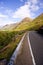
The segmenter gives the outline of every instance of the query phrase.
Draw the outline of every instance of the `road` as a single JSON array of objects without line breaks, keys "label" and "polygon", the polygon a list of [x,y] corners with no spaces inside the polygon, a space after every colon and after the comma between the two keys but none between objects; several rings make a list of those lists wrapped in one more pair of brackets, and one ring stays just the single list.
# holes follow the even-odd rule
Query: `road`
[{"label": "road", "polygon": [[[40,34],[38,34],[36,31],[30,31],[30,32],[27,32],[27,34],[24,36],[24,38],[22,38],[22,42],[20,42],[20,44],[18,45],[18,49],[15,50],[17,54],[15,54],[15,51],[14,54],[13,54],[14,56],[12,56],[13,57],[13,64],[12,64],[12,58],[11,58],[11,62],[10,65],[43,65],[43,36],[40,35]],[[14,61],[15,56],[16,57],[16,60]],[[22,43],[22,47],[20,47]],[[16,57],[17,54],[19,55]],[[20,50],[20,53],[18,51]],[[18,50],[18,49],[20,49]],[[17,51],[16,50],[17,50]],[[19,54],[18,53],[19,53]]]},{"label": "road", "polygon": [[15,65],[33,65],[32,59],[29,47],[27,36],[27,33],[26,35],[22,43],[23,43],[22,47],[21,52],[18,56],[16,60]]},{"label": "road", "polygon": [[37,65],[43,65],[43,36],[39,35],[37,32],[31,31],[33,32],[29,32],[29,37],[32,50],[36,64]]}]

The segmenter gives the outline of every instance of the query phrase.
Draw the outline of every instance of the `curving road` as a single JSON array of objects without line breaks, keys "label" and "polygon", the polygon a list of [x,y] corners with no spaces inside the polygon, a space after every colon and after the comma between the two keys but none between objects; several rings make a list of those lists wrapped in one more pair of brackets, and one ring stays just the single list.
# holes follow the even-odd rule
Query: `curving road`
[{"label": "curving road", "polygon": [[[7,65],[43,65],[43,36],[42,36],[35,31],[29,31],[29,32],[27,32],[27,34],[25,34],[25,35],[20,42],[20,43],[12,56],[10,61],[10,64]],[[13,61],[12,61],[13,58]],[[15,53],[16,52],[16,54]],[[15,59],[15,58],[17,58]],[[21,42],[22,41],[22,42]],[[22,45],[21,44],[22,44]],[[22,46],[22,47],[21,47]],[[19,52],[18,51],[19,51]]]},{"label": "curving road", "polygon": [[33,65],[32,59],[29,47],[28,40],[28,35],[26,33],[26,35],[22,43],[23,43],[22,46],[21,52],[18,56],[16,60],[15,65]]},{"label": "curving road", "polygon": [[29,37],[32,50],[36,64],[37,65],[43,65],[43,36],[42,36],[36,32],[35,31],[31,31],[30,33],[29,31]]}]

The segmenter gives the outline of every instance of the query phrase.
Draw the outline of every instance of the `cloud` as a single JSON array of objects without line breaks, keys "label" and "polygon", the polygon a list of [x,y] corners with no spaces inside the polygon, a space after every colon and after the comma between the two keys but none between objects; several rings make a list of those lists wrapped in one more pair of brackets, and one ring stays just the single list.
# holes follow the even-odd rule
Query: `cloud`
[{"label": "cloud", "polygon": [[[16,9],[16,11],[9,9],[5,7],[4,6],[0,7],[0,26],[1,24],[4,25],[8,23],[10,24],[11,23],[17,22],[21,20],[26,17],[28,17],[32,18],[30,17],[34,18],[36,14],[37,11],[41,8],[43,8],[43,3],[39,2],[41,0],[28,0],[24,3],[25,4]],[[2,9],[3,12],[1,12],[1,7]],[[25,0],[20,0],[22,2]],[[3,4],[3,3],[4,2],[0,3]],[[3,13],[3,14],[2,15],[2,13]]]},{"label": "cloud", "polygon": [[0,20],[1,22],[0,21],[0,26],[3,26],[7,24],[13,24],[15,22],[11,21],[4,21]]},{"label": "cloud", "polygon": [[11,17],[16,18],[20,18],[21,19],[27,17],[32,17],[32,18],[36,15],[35,11],[36,12],[41,8],[43,8],[43,3],[40,3],[40,0],[27,0],[24,5],[20,6],[14,13],[13,11],[13,16]]},{"label": "cloud", "polygon": [[36,0],[31,0],[29,1],[25,2],[25,4],[17,9],[14,13],[13,16],[13,18],[23,18],[28,17],[32,17],[36,14],[34,12],[38,10],[39,10],[39,6],[35,4],[39,2]]},{"label": "cloud", "polygon": [[9,19],[4,19],[6,18],[2,19],[0,17],[0,26],[2,26],[8,24],[14,23],[15,22]]},{"label": "cloud", "polygon": [[39,10],[40,7],[36,5],[33,5],[30,7],[33,12]]},{"label": "cloud", "polygon": [[38,0],[31,0],[29,1],[33,4],[37,4],[38,2]]},{"label": "cloud", "polygon": [[0,13],[0,18],[7,18],[8,16]]},{"label": "cloud", "polygon": [[13,13],[13,10],[9,9],[6,9],[5,12],[6,15],[7,13],[8,17],[12,17]]},{"label": "cloud", "polygon": [[19,7],[21,8],[16,9],[18,10],[14,12],[13,18],[19,18],[30,17],[31,16],[30,13],[29,5],[24,4],[26,5]]}]

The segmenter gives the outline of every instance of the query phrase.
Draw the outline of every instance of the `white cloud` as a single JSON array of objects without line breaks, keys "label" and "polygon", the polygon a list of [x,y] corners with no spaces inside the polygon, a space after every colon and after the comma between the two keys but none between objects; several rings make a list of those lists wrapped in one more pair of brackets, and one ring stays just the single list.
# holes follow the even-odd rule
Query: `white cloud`
[{"label": "white cloud", "polygon": [[9,9],[6,9],[5,12],[6,15],[7,13],[8,17],[12,17],[13,13],[13,10]]},{"label": "white cloud", "polygon": [[[14,12],[14,14],[13,14],[13,18],[21,18],[21,19],[26,17],[33,17],[36,14],[34,12],[36,12],[37,10],[39,10],[39,6],[38,5],[36,5],[36,3],[38,3],[38,1],[37,0],[31,0],[26,2],[26,1],[24,5],[18,8],[17,10]],[[35,3],[35,2],[37,2]],[[35,4],[34,3],[35,3]]]},{"label": "white cloud", "polygon": [[31,6],[31,2],[25,2],[25,5],[28,5],[30,7]]},{"label": "white cloud", "polygon": [[7,24],[14,23],[14,21],[8,16],[10,15],[5,15],[1,13],[0,14],[0,27],[2,24],[2,26]]},{"label": "white cloud", "polygon": [[[40,8],[43,8],[43,3],[41,3],[39,2],[40,0],[28,0],[25,2],[26,3],[18,8],[17,9],[15,12],[14,11],[7,8],[7,9],[5,7],[1,7],[4,11],[3,11],[6,15],[2,14],[2,13],[0,13],[0,25],[4,25],[9,23],[10,24],[10,23],[14,23],[14,20],[15,22],[18,22],[18,19],[20,19],[19,22],[22,19],[26,17],[30,17],[30,18],[35,16],[35,12],[37,12]],[[24,0],[20,0],[22,3]],[[3,3],[1,3],[2,5]],[[17,18],[17,19],[16,18]],[[16,19],[16,20],[15,20]]]},{"label": "white cloud", "polygon": [[33,4],[37,4],[38,2],[38,0],[31,0],[29,1]]},{"label": "white cloud", "polygon": [[18,8],[16,12],[14,12],[13,18],[21,18],[30,17],[31,16],[30,13],[29,5],[24,4],[26,5],[19,7],[21,8]]},{"label": "white cloud", "polygon": [[7,20],[3,19],[0,19],[0,26],[2,26],[8,24],[14,23],[14,21],[12,21],[8,19],[9,20],[5,19]]},{"label": "white cloud", "polygon": [[9,16],[5,15],[4,15],[0,13],[0,18],[5,18]]},{"label": "white cloud", "polygon": [[31,8],[32,11],[36,11],[39,10],[39,6],[37,5],[32,5]]}]

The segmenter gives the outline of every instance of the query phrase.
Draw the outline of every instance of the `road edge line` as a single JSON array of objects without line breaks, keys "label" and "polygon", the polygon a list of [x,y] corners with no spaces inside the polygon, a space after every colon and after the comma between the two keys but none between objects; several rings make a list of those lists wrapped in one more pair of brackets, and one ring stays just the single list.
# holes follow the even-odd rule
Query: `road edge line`
[{"label": "road edge line", "polygon": [[29,32],[27,36],[29,47],[30,51],[33,63],[33,65],[37,65],[36,64],[34,57],[31,46],[29,38]]}]

